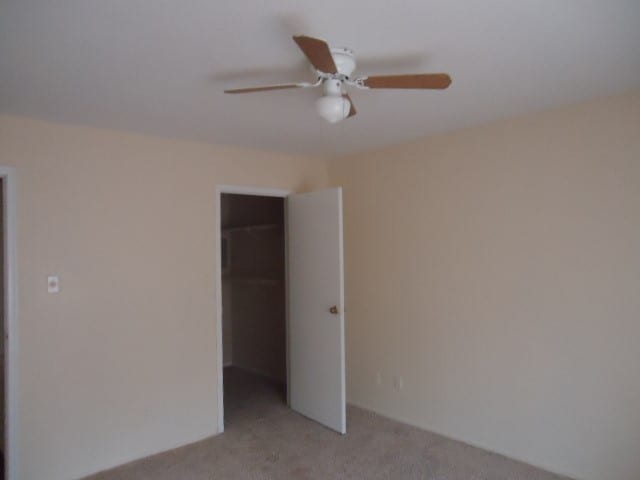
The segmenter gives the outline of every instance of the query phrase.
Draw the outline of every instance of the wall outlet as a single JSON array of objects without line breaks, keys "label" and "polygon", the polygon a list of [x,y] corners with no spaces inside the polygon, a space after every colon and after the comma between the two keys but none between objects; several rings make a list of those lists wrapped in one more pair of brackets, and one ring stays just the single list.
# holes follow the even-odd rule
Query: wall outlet
[{"label": "wall outlet", "polygon": [[377,386],[381,386],[383,381],[382,376],[380,372],[377,372],[375,379],[376,383]]},{"label": "wall outlet", "polygon": [[394,376],[394,388],[397,390],[402,390],[404,386],[404,381],[402,376]]}]

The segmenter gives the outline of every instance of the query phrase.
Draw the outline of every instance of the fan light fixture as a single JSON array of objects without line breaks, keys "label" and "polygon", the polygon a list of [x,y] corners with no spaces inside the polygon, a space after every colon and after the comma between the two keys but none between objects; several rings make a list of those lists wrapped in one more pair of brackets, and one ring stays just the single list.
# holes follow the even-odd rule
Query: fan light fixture
[{"label": "fan light fixture", "polygon": [[333,124],[341,121],[348,117],[351,107],[351,102],[346,98],[341,96],[331,95],[327,95],[321,97],[316,100],[316,108],[319,115],[328,122]]}]

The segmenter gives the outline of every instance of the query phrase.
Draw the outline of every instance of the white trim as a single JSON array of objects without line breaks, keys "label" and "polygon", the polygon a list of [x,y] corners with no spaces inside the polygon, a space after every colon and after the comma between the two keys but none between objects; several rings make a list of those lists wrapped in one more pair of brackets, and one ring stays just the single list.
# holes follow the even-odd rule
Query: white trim
[{"label": "white trim", "polygon": [[289,242],[288,237],[289,223],[288,206],[288,202],[284,201],[284,238],[285,260],[285,275],[284,279],[285,285],[285,350],[286,372],[286,400],[287,406],[291,407],[291,394],[290,361],[290,332],[289,297],[289,273],[288,250],[288,246]]},{"label": "white trim", "polygon": [[3,202],[4,264],[4,311],[5,345],[4,349],[5,387],[5,412],[1,412],[5,418],[5,479],[10,480],[17,480],[18,452],[18,366],[17,362],[18,354],[18,317],[17,268],[16,177],[15,168],[0,166],[0,177],[3,181]]},{"label": "white trim", "polygon": [[342,332],[340,349],[341,351],[341,381],[342,395],[341,399],[342,405],[342,429],[340,433],[345,435],[347,426],[346,423],[346,355],[345,339],[346,335],[345,325],[345,321],[344,268],[344,252],[343,229],[343,192],[342,187],[337,187],[339,194],[339,210],[338,214],[339,230],[339,254],[340,276],[339,294],[340,296],[338,305],[340,309],[339,313]]},{"label": "white trim", "polygon": [[288,190],[250,186],[222,185],[217,185],[217,193],[236,194],[251,195],[273,197],[286,197],[293,193],[292,191]]},{"label": "white trim", "polygon": [[[215,240],[216,244],[215,250],[216,252],[216,334],[217,340],[216,344],[217,352],[217,389],[218,419],[218,433],[224,433],[224,411],[223,356],[222,319],[222,288],[221,253],[222,216],[221,207],[221,197],[222,193],[231,194],[252,195],[285,198],[294,192],[288,190],[250,186],[224,185],[216,185],[216,200],[217,204],[216,208],[217,216]],[[288,377],[288,359],[287,357],[287,379]]]}]

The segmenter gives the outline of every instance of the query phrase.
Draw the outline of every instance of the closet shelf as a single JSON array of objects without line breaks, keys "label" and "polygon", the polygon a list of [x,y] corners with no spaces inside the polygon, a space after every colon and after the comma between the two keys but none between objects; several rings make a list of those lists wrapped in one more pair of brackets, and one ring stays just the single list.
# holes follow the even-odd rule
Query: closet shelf
[{"label": "closet shelf", "polygon": [[227,278],[235,282],[239,282],[256,285],[277,286],[280,282],[279,280],[272,278],[267,277],[251,276],[229,275]]},{"label": "closet shelf", "polygon": [[279,224],[263,224],[259,225],[252,225],[240,227],[234,227],[222,228],[222,232],[228,233],[233,232],[250,232],[254,231],[267,230],[280,228],[283,226]]}]

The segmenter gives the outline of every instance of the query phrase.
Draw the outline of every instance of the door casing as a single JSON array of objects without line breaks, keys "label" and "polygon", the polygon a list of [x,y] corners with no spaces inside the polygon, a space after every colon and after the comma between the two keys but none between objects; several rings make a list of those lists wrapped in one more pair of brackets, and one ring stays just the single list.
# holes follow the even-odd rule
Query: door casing
[{"label": "door casing", "polygon": [[4,310],[4,332],[0,332],[5,336],[4,354],[5,384],[4,390],[5,410],[2,414],[5,420],[4,440],[5,450],[5,478],[9,480],[17,480],[18,454],[18,390],[19,372],[17,360],[19,343],[18,338],[18,310],[17,243],[16,172],[14,167],[0,166],[0,177],[3,182],[3,218],[2,233],[4,237],[4,290],[3,294]]}]

